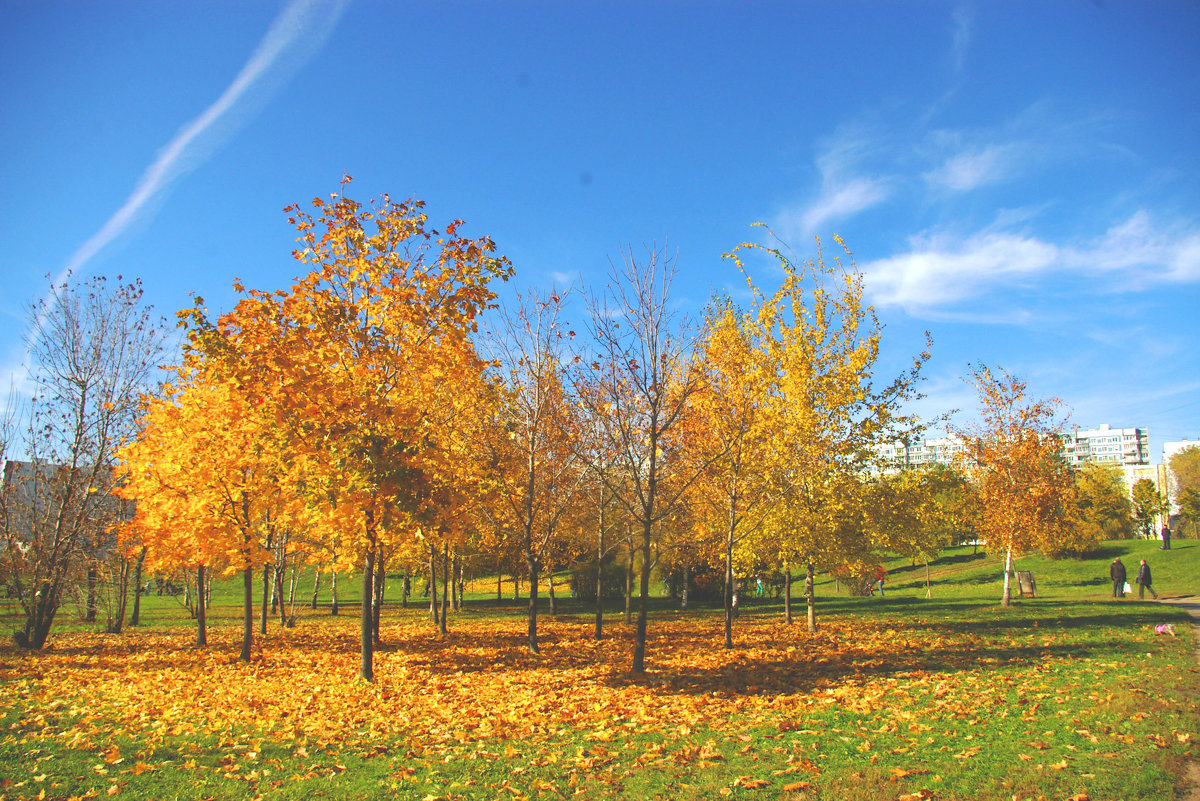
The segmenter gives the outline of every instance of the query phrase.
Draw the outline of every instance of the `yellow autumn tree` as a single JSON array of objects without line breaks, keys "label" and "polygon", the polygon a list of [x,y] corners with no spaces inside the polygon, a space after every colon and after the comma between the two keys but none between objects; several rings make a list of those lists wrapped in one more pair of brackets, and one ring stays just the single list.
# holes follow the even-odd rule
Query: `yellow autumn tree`
[{"label": "yellow autumn tree", "polygon": [[926,349],[914,358],[912,367],[881,387],[875,383],[882,329],[872,307],[864,302],[862,278],[842,240],[834,238],[849,262],[843,265],[840,255],[827,263],[819,246],[813,259],[797,260],[780,245],[743,244],[728,256],[742,269],[742,254],[749,251],[766,253],[784,274],[780,286],[768,296],[750,282],[755,304],[754,324],[768,360],[773,436],[769,438],[773,470],[780,484],[780,500],[759,532],[758,552],[778,563],[786,574],[785,613],[791,620],[790,588],[792,564],[804,566],[808,627],[815,631],[815,571],[834,568],[862,555],[871,545],[864,525],[861,472],[872,458],[874,444],[913,428],[916,420],[904,409],[916,397],[920,369],[929,356],[927,336]]},{"label": "yellow autumn tree", "polygon": [[[703,378],[690,400],[690,409],[682,427],[680,457],[694,465],[700,476],[688,491],[690,518],[697,537],[724,567],[724,645],[733,648],[734,591],[735,567],[743,543],[760,528],[779,496],[778,472],[773,469],[771,438],[775,435],[769,362],[754,333],[752,317],[734,307],[726,298],[714,302],[708,310],[699,363]],[[742,560],[755,563],[755,554]]]},{"label": "yellow autumn tree", "polygon": [[1011,596],[1011,576],[1014,557],[1035,547],[1052,553],[1074,536],[1072,475],[1059,453],[1061,443],[1058,436],[1060,400],[1030,397],[1026,382],[1001,369],[980,364],[971,366],[969,380],[980,396],[979,423],[953,431],[964,441],[966,466],[977,488],[977,529],[992,551],[1004,551],[1005,559],[1002,605],[1009,606]]}]

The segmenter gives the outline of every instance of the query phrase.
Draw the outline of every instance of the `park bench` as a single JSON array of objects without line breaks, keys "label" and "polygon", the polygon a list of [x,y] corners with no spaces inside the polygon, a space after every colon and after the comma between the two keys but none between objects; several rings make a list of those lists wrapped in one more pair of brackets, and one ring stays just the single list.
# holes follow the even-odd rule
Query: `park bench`
[{"label": "park bench", "polygon": [[1031,597],[1036,597],[1036,585],[1032,571],[1016,571],[1016,575],[1020,597],[1024,597],[1028,594]]}]

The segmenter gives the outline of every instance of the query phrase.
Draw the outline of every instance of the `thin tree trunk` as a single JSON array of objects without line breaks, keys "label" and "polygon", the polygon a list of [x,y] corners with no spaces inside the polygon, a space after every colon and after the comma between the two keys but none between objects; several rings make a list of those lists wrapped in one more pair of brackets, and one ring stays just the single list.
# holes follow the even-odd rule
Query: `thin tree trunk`
[{"label": "thin tree trunk", "polygon": [[429,555],[429,582],[431,590],[430,611],[431,620],[440,627],[440,619],[438,605],[437,576],[436,571],[436,548],[431,543]]},{"label": "thin tree trunk", "polygon": [[687,610],[689,601],[690,571],[690,565],[685,565],[684,568],[682,589],[681,596],[681,610]]},{"label": "thin tree trunk", "polygon": [[130,626],[138,626],[140,623],[140,601],[143,589],[142,584],[142,571],[147,550],[146,546],[142,546],[135,567],[135,589],[134,606],[130,621]]},{"label": "thin tree trunk", "polygon": [[527,643],[531,653],[539,653],[537,633],[538,569],[537,561],[527,552],[526,562],[529,575],[529,603],[527,617]]},{"label": "thin tree trunk", "polygon": [[[369,530],[367,547],[361,581],[360,648],[360,678],[368,682],[373,682],[373,662],[374,646],[373,588],[376,555],[375,551],[374,532]],[[373,524],[372,517],[368,511],[367,522],[368,528]]]},{"label": "thin tree trunk", "polygon": [[450,561],[448,550],[448,543],[443,543],[443,561],[442,565],[443,571],[442,578],[443,584],[441,618],[439,624],[439,632],[444,635],[448,633],[448,595],[450,591],[449,585]]},{"label": "thin tree trunk", "polygon": [[931,591],[930,570],[928,558],[924,558],[925,572],[926,594],[927,599],[931,598]]},{"label": "thin tree trunk", "polygon": [[503,599],[502,596],[503,592],[502,585],[502,576],[501,565],[498,559],[497,564],[496,589],[496,601],[497,605],[501,604]]},{"label": "thin tree trunk", "polygon": [[206,619],[206,606],[204,598],[205,593],[206,573],[206,569],[205,565],[199,564],[196,570],[197,598],[197,627],[196,646],[207,646]]},{"label": "thin tree trunk", "polygon": [[319,564],[314,567],[314,583],[310,606],[312,610],[317,609],[318,603],[318,599],[320,587],[322,571],[322,565]]},{"label": "thin tree trunk", "polygon": [[378,554],[376,561],[376,568],[374,586],[372,623],[374,644],[381,644],[380,622],[385,593],[386,573],[384,555]]},{"label": "thin tree trunk", "polygon": [[790,564],[785,567],[784,609],[785,611],[785,623],[789,624],[793,624],[792,599],[791,593],[792,579]]},{"label": "thin tree trunk", "polygon": [[242,661],[248,662],[250,660],[253,634],[253,594],[254,572],[252,567],[248,566],[243,570],[243,633],[241,653],[240,657]]},{"label": "thin tree trunk", "polygon": [[555,577],[553,565],[548,565],[545,572],[549,603],[549,612],[552,617],[557,615],[557,609],[555,589]]},{"label": "thin tree trunk", "polygon": [[520,581],[519,574],[518,576],[515,572],[513,578],[514,590],[514,594],[513,598],[515,602],[520,600],[519,589]]},{"label": "thin tree trunk", "polygon": [[604,510],[601,506],[600,517],[600,525],[598,531],[598,538],[596,576],[596,587],[594,633],[594,639],[603,640],[603,559],[605,554],[604,541]]},{"label": "thin tree trunk", "polygon": [[298,581],[298,571],[299,553],[295,553],[292,558],[292,568],[289,589],[287,625],[292,627],[295,623],[295,600]]},{"label": "thin tree trunk", "polygon": [[733,547],[732,536],[727,536],[725,544],[725,585],[724,646],[727,650],[733,648],[732,628],[733,624],[733,584],[734,580],[732,559]]},{"label": "thin tree trunk", "polygon": [[1011,592],[1012,548],[1010,544],[1006,552],[1005,570],[1003,587],[1002,606],[1010,606]]},{"label": "thin tree trunk", "polygon": [[107,611],[106,632],[113,634],[120,634],[123,628],[127,605],[130,567],[130,561],[127,556],[122,556],[119,563],[115,582],[116,588],[112,595]]},{"label": "thin tree trunk", "polygon": [[[281,557],[281,566],[277,566],[273,580],[274,588],[274,595],[278,604],[278,608],[272,610],[278,612],[281,629],[287,627],[287,599],[284,594],[284,585],[287,580],[287,557],[284,553]],[[294,604],[294,595],[295,575],[293,570],[289,594]]]},{"label": "thin tree trunk", "polygon": [[[635,674],[645,673],[645,656],[647,636],[650,574],[653,564],[651,557],[652,535],[652,521],[648,518],[643,521],[642,545],[643,563],[640,576],[639,605],[633,660],[631,671]],[[653,508],[653,499],[654,491],[652,481],[648,493],[650,500],[650,508]]]},{"label": "thin tree trunk", "polygon": [[97,606],[96,588],[97,578],[97,574],[94,567],[89,567],[86,576],[86,599],[85,620],[88,622],[94,622],[96,618]]},{"label": "thin tree trunk", "polygon": [[336,560],[331,566],[331,572],[330,576],[331,582],[331,597],[330,614],[336,617],[339,613],[339,609],[337,580],[338,574],[336,568]]},{"label": "thin tree trunk", "polygon": [[626,566],[625,603],[624,620],[626,624],[632,624],[632,600],[633,588],[634,566],[634,554],[631,542],[630,544],[628,561]]},{"label": "thin tree trunk", "polygon": [[808,631],[814,633],[817,631],[815,611],[815,575],[813,563],[811,561],[807,563],[807,569],[805,586],[805,590],[807,605],[807,615]]},{"label": "thin tree trunk", "polygon": [[458,560],[459,565],[458,578],[458,587],[459,611],[465,608],[465,591],[466,587],[465,568],[465,560]]},{"label": "thin tree trunk", "polygon": [[270,580],[273,572],[270,565],[264,565],[262,583],[262,604],[260,618],[260,634],[265,635],[267,632],[267,621],[270,610]]}]

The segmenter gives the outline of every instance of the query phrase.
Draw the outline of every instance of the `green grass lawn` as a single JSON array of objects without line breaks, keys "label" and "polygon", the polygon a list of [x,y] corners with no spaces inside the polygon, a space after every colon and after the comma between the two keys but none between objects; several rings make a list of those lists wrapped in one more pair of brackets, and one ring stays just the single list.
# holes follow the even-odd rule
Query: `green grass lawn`
[{"label": "green grass lawn", "polygon": [[[892,560],[884,597],[852,598],[823,578],[817,585],[819,632],[808,634],[800,605],[795,626],[783,625],[777,599],[746,599],[732,652],[720,648],[721,615],[710,606],[680,612],[669,599],[655,599],[646,677],[627,675],[632,634],[615,608],[605,617],[610,639],[593,642],[588,608],[561,597],[558,617],[543,617],[543,654],[533,657],[523,649],[523,601],[495,600],[494,582],[475,584],[463,611],[451,616],[449,637],[438,637],[419,605],[399,609],[398,579],[392,583],[374,686],[356,681],[357,581],[341,581],[342,616],[305,607],[293,630],[272,621],[249,666],[236,662],[240,596],[234,579],[215,583],[211,646],[195,649],[187,616],[174,598],[144,598],[143,627],[119,636],[94,633],[95,627],[65,620],[43,655],[0,650],[0,798],[267,798],[583,798],[956,799],[1182,799],[1184,764],[1197,758],[1199,674],[1186,613],[1158,603],[1112,599],[1107,564],[1118,554],[1130,570],[1146,557],[1161,596],[1200,593],[1200,544],[1184,540],[1162,553],[1149,541],[1110,542],[1092,559],[1055,561],[1026,556],[1016,566],[1036,575],[1039,595],[1000,608],[1001,558],[956,548],[929,566],[930,597],[926,599],[925,566]],[[1159,622],[1174,622],[1180,637],[1155,635]]]}]

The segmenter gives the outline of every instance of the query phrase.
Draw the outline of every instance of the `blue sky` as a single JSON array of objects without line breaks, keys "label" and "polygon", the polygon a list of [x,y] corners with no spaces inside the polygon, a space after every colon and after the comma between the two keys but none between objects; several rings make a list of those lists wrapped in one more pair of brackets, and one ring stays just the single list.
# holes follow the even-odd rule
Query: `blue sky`
[{"label": "blue sky", "polygon": [[[1062,398],[1075,425],[1148,426],[1156,462],[1164,440],[1200,439],[1200,7],[1194,2],[793,3],[789,2],[383,2],[379,0],[173,3],[7,0],[0,9],[0,378],[21,374],[26,308],[61,273],[139,276],[156,311],[169,317],[199,293],[215,312],[231,307],[233,277],[263,290],[284,287],[297,272],[283,205],[336,191],[343,172],[354,176],[351,197],[423,198],[435,224],[462,217],[467,235],[490,235],[516,266],[515,288],[547,287],[554,281],[599,288],[624,247],[666,243],[678,256],[677,298],[682,311],[700,310],[714,289],[745,297],[743,280],[721,256],[767,223],[802,256],[838,233],[852,249],[885,330],[884,371],[902,370],[928,328],[935,340],[922,412],[976,406],[963,377],[970,361],[998,365],[1027,379],[1034,394]],[[752,263],[756,281],[769,286],[776,277],[766,263]]]}]

